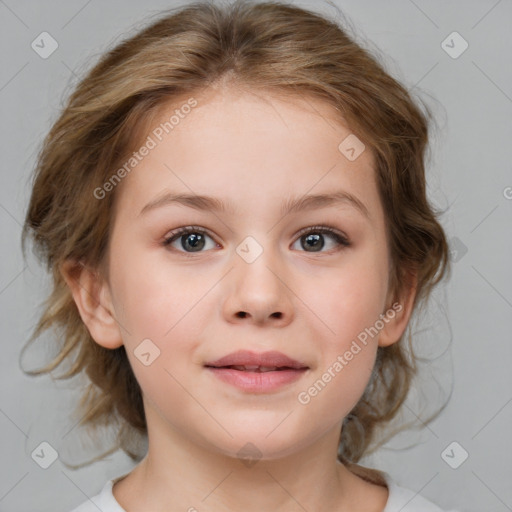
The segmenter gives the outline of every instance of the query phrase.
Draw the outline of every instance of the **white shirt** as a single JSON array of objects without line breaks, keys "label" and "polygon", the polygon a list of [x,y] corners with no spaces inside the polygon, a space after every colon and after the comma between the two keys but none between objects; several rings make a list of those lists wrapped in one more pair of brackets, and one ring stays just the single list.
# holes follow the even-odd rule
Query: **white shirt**
[{"label": "white shirt", "polygon": [[[400,486],[385,472],[381,471],[386,481],[389,493],[388,500],[384,509],[382,512],[458,512],[455,510],[443,510],[433,503],[411,490]],[[118,480],[122,479],[128,474],[107,481],[100,493],[90,499],[71,511],[72,512],[126,512],[116,500],[112,492],[113,485]]]}]

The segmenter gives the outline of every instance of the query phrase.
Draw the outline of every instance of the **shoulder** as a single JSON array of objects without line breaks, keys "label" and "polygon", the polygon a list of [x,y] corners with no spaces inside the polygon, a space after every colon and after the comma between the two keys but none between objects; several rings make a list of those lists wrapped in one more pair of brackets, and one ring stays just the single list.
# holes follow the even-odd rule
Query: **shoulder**
[{"label": "shoulder", "polygon": [[455,510],[444,510],[432,502],[423,497],[413,490],[400,486],[388,473],[371,468],[364,467],[354,463],[350,463],[346,466],[355,474],[368,482],[388,488],[388,498],[385,506],[382,512],[459,512]]},{"label": "shoulder", "polygon": [[[459,512],[455,510],[444,510],[412,490],[398,485],[387,472],[372,470],[358,466],[356,471],[361,476],[364,474],[366,480],[382,485],[383,483],[387,486],[389,493],[387,502],[383,512]],[[107,481],[100,492],[100,493],[84,502],[69,512],[98,512],[99,509],[103,512],[126,512],[115,499],[112,492],[112,488],[115,481],[122,479],[126,474],[117,478]],[[372,476],[371,481],[369,477],[370,473]],[[350,469],[354,471],[354,465]]]},{"label": "shoulder", "polygon": [[389,492],[388,501],[383,511],[384,512],[458,512],[454,510],[446,510],[442,509],[432,502],[428,500],[412,490],[398,485],[387,473],[381,472],[385,479]]},{"label": "shoulder", "polygon": [[107,481],[99,493],[80,504],[80,505],[69,512],[98,512],[99,509],[102,512],[126,512],[115,499],[111,489],[116,481],[127,475],[123,475],[121,476]]}]

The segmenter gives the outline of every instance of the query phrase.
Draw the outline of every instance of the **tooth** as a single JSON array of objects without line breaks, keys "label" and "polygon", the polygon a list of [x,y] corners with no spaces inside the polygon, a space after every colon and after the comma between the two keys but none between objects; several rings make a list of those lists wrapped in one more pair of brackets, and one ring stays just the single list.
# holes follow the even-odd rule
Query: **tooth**
[{"label": "tooth", "polygon": [[273,371],[277,370],[277,367],[265,367],[257,365],[232,365],[231,368],[241,371],[263,372]]}]

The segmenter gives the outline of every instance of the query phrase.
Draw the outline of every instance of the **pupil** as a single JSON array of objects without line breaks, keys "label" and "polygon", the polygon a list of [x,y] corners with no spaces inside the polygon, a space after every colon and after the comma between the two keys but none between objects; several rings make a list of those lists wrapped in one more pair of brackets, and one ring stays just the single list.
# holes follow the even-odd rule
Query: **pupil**
[{"label": "pupil", "polygon": [[[190,248],[194,251],[200,251],[204,246],[204,238],[202,234],[198,233],[191,233],[186,236],[186,242],[183,241],[184,239],[182,238],[182,247],[186,250]],[[306,244],[302,244],[303,248],[307,248],[314,249],[314,251],[319,251],[324,247],[324,243],[323,238],[321,234],[310,234],[305,236]],[[188,242],[189,247],[185,247]]]},{"label": "pupil", "polygon": [[[306,236],[306,240],[309,248],[312,248],[316,250],[320,250],[322,249],[324,245],[323,238],[320,237],[323,235],[317,234],[310,234]],[[318,244],[319,240],[322,243]],[[303,246],[305,249],[304,245]]]},{"label": "pupil", "polygon": [[[204,244],[204,238],[202,234],[195,233],[191,233],[186,236],[186,240],[189,244],[190,247],[194,250],[200,250],[203,248]],[[185,250],[189,249],[185,245],[185,244],[182,237],[182,245]]]}]

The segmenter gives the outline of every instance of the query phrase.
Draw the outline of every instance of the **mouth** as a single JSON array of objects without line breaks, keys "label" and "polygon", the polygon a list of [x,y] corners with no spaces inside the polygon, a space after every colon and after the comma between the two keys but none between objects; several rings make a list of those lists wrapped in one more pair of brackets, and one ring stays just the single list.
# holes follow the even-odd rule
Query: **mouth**
[{"label": "mouth", "polygon": [[222,358],[204,365],[207,370],[216,378],[238,389],[243,392],[256,394],[276,392],[293,384],[303,377],[309,369],[307,365],[276,351],[259,353],[241,350],[228,355]]},{"label": "mouth", "polygon": [[246,350],[239,350],[214,361],[207,362],[204,366],[212,368],[234,369],[234,370],[250,372],[261,372],[309,369],[307,365],[280,352],[276,351],[270,351],[259,353]]},{"label": "mouth", "polygon": [[231,369],[244,372],[263,373],[276,371],[291,370],[298,370],[307,369],[307,367],[301,368],[297,368],[286,366],[279,367],[273,366],[274,367],[269,367],[254,365],[232,365],[222,366],[204,365],[208,368],[225,369]]}]

